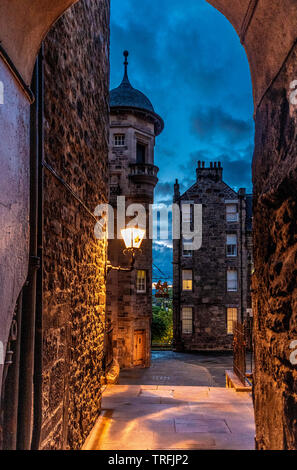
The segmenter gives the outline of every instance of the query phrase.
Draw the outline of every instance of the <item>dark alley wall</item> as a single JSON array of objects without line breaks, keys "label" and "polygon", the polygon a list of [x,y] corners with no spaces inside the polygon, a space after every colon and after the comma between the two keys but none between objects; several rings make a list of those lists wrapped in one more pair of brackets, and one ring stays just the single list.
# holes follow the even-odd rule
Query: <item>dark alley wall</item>
[{"label": "dark alley wall", "polygon": [[[55,176],[49,169],[44,168],[44,238],[43,325],[44,343],[43,374],[43,421],[41,443],[42,449],[80,448],[91,429],[99,413],[101,397],[100,377],[102,372],[105,312],[105,270],[106,248],[105,243],[94,238],[95,221],[87,210]],[[92,212],[98,204],[106,201],[109,112],[108,107],[109,75],[109,0],[82,0],[68,11],[57,23],[44,42],[45,70],[45,160]]]},{"label": "dark alley wall", "polygon": [[276,81],[264,98],[256,113],[256,141],[253,168],[255,197],[254,206],[254,242],[255,274],[253,284],[254,291],[255,329],[255,404],[258,448],[263,449],[297,449],[297,373],[296,366],[290,362],[291,351],[290,346],[291,342],[297,339],[297,289],[296,282],[297,270],[296,266],[297,258],[297,163],[296,159],[297,147],[297,106],[292,103],[290,97],[291,93],[290,84],[297,76],[297,50],[295,46]]}]

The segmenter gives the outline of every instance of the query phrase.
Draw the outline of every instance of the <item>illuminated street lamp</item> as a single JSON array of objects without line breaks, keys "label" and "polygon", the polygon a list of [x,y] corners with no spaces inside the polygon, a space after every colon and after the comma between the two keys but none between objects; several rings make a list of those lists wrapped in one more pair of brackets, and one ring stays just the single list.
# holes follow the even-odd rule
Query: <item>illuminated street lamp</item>
[{"label": "illuminated street lamp", "polygon": [[126,250],[131,251],[140,249],[140,247],[144,238],[145,234],[145,230],[138,228],[127,228],[121,230],[122,237],[123,237],[126,248]]},{"label": "illuminated street lamp", "polygon": [[135,260],[135,256],[137,253],[141,253],[141,245],[146,233],[144,229],[137,228],[133,227],[129,227],[121,230],[121,234],[123,238],[126,247],[123,252],[126,255],[131,254],[131,263],[129,268],[125,268],[118,266],[113,266],[108,260],[106,265],[107,274],[112,270],[130,272],[134,269]]}]

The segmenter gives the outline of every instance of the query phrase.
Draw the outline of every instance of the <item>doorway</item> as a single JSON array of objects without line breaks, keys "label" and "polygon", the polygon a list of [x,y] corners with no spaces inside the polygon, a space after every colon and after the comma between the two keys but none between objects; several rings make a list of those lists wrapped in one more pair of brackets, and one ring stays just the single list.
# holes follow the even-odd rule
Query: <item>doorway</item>
[{"label": "doorway", "polygon": [[134,356],[133,363],[134,361],[134,366],[140,366],[144,367],[145,361],[145,330],[135,330],[134,333]]}]

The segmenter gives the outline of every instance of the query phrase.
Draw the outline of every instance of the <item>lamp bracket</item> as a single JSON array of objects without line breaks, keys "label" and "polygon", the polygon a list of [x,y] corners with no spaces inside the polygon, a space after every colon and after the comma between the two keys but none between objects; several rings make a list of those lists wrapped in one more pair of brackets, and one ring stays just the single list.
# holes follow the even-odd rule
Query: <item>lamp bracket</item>
[{"label": "lamp bracket", "polygon": [[110,271],[114,270],[120,272],[131,272],[134,270],[135,262],[135,256],[136,252],[141,252],[141,249],[129,248],[127,249],[126,249],[122,252],[126,255],[131,255],[131,262],[129,267],[114,266],[109,262],[111,261],[107,261],[106,268],[106,274],[108,275]]}]

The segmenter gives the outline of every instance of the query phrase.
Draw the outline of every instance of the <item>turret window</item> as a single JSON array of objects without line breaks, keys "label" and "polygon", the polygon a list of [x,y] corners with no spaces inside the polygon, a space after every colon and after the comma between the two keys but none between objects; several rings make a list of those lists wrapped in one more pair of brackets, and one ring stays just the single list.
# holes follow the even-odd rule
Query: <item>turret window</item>
[{"label": "turret window", "polygon": [[140,164],[146,163],[146,159],[147,147],[146,145],[140,142],[137,142],[137,147],[136,162]]},{"label": "turret window", "polygon": [[125,134],[115,134],[114,137],[114,146],[121,147],[121,146],[125,146]]}]

